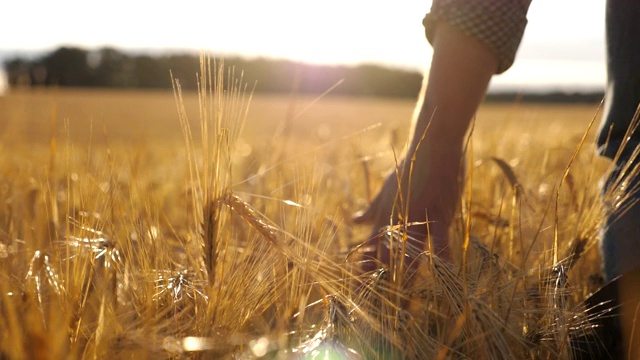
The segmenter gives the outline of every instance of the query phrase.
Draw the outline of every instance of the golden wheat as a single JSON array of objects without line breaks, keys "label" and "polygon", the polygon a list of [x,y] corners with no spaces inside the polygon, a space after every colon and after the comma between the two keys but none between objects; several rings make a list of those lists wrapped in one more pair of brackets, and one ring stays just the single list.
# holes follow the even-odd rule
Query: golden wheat
[{"label": "golden wheat", "polygon": [[[341,358],[491,359],[514,358],[569,358],[571,335],[589,333],[590,322],[581,301],[598,286],[597,235],[603,213],[595,184],[606,168],[587,147],[588,123],[597,112],[597,105],[572,108],[486,105],[480,111],[468,150],[473,155],[462,208],[452,231],[457,262],[451,264],[413,245],[402,224],[386,229],[385,241],[407,244],[402,249],[421,262],[416,273],[394,272],[384,268],[364,274],[359,271],[359,255],[368,230],[350,225],[349,215],[365,205],[385,169],[393,165],[398,133],[405,133],[412,102],[329,98],[301,98],[299,102],[277,104],[267,97],[253,97],[240,74],[202,56],[198,94],[183,93],[176,78],[173,105],[168,94],[133,96],[119,93],[18,91],[0,99],[0,112],[9,116],[0,149],[14,154],[0,159],[0,350],[6,358],[266,358],[309,357],[320,351]],[[627,169],[604,200],[609,209],[624,195],[625,179],[639,170]],[[268,140],[288,106],[301,105],[284,124],[289,130],[273,137],[287,142],[286,148]],[[368,109],[369,122],[346,121],[360,117],[363,109]],[[132,108],[150,108],[148,115],[133,115]],[[555,121],[570,113],[576,120]],[[405,254],[395,251],[397,264]]]}]

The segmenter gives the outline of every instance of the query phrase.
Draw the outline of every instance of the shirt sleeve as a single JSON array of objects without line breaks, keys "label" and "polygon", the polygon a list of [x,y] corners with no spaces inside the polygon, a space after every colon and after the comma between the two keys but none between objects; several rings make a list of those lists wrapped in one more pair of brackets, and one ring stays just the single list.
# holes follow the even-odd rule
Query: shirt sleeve
[{"label": "shirt sleeve", "polygon": [[498,59],[498,64],[497,74],[503,73],[512,65],[527,23],[526,16],[531,0],[433,0],[431,11],[423,20],[427,39],[432,43],[437,29],[438,22],[445,21],[466,34],[475,38],[482,43],[488,46]]}]

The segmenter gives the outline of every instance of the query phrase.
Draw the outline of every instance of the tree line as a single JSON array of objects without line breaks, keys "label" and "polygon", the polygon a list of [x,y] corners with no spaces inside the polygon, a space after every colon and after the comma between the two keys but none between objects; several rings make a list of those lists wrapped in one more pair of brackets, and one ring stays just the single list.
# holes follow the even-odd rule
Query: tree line
[{"label": "tree line", "polygon": [[[172,88],[171,73],[185,90],[195,90],[197,86],[196,74],[200,68],[199,55],[182,53],[152,56],[147,54],[131,54],[109,47],[93,50],[71,47],[60,47],[37,58],[15,57],[3,62],[10,87],[29,86],[94,87],[158,89],[168,89]],[[367,96],[416,98],[421,86],[422,75],[416,71],[393,69],[374,65],[340,66],[313,65],[285,60],[263,59],[248,59],[237,57],[224,57],[225,66],[234,69],[236,75],[243,74],[243,80],[258,93],[284,93],[319,94],[329,90],[331,94]],[[505,92],[488,94],[486,101],[495,102],[576,103],[598,103],[603,97],[602,91],[569,93],[557,91],[544,93]]]},{"label": "tree line", "polygon": [[[4,66],[10,87],[25,86],[93,87],[156,89],[172,88],[170,73],[179,80],[184,90],[195,90],[197,86],[196,74],[199,70],[199,56],[194,54],[176,54],[152,56],[145,54],[139,55],[129,54],[113,48],[90,50],[74,47],[60,47],[38,58],[32,59],[17,57],[5,61]],[[243,74],[243,78],[252,88],[255,81],[255,92],[285,93],[293,91],[305,94],[319,94],[331,89],[332,94],[392,97],[416,97],[420,89],[423,75],[415,71],[392,69],[374,65],[342,66],[312,65],[285,60],[257,59],[246,59],[238,57],[224,58],[224,65],[235,70],[236,75]]]}]

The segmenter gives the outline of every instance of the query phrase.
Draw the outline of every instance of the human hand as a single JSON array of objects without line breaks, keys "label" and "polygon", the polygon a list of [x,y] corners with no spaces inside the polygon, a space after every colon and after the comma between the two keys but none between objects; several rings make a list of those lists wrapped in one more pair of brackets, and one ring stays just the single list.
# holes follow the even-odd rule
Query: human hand
[{"label": "human hand", "polygon": [[393,171],[387,175],[380,191],[366,209],[353,215],[353,221],[357,224],[371,224],[373,227],[366,244],[361,249],[363,256],[361,269],[366,272],[393,265],[390,260],[399,265],[399,259],[404,259],[404,269],[412,270],[417,267],[417,258],[426,250],[447,261],[451,261],[448,237],[448,233],[460,195],[458,177],[461,155],[456,151],[437,152],[435,157],[428,149],[400,162]]},{"label": "human hand", "polygon": [[365,272],[370,272],[390,264],[390,250],[383,241],[385,233],[385,229],[397,223],[397,211],[394,211],[395,206],[398,202],[398,170],[389,173],[386,178],[380,190],[367,208],[358,212],[353,215],[352,220],[355,224],[361,224],[374,225],[368,239],[367,243],[363,248],[363,256],[361,269]]},{"label": "human hand", "polygon": [[[425,187],[427,182],[421,172],[412,173],[409,166],[405,166],[406,162],[402,161],[386,177],[380,190],[366,209],[356,213],[352,219],[355,224],[361,224],[374,225],[365,245],[360,250],[363,255],[361,269],[365,272],[373,271],[383,267],[390,267],[392,257],[396,266],[400,264],[400,259],[404,260],[404,270],[415,270],[417,264],[416,260],[425,249],[425,245],[431,231],[437,231],[439,239],[445,237],[447,228],[445,226],[445,235],[442,235],[441,226],[432,224],[429,226],[426,221],[426,213],[430,203]],[[440,248],[439,254],[448,257]]]}]

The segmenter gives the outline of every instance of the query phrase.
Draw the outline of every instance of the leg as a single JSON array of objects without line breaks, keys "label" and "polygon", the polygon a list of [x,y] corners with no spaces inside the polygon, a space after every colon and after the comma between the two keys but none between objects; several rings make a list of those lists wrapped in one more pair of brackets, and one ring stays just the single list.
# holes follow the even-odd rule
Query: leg
[{"label": "leg", "polygon": [[[640,129],[632,123],[640,98],[640,16],[640,3],[635,0],[608,0],[606,10],[607,69],[608,73],[604,120],[601,126],[597,141],[599,153],[615,161],[615,170],[610,173],[603,183],[603,200],[607,218],[601,232],[601,250],[605,276],[609,281],[622,275],[617,281],[617,294],[612,294],[610,306],[619,306],[619,322],[625,358],[638,358],[640,354],[640,333],[636,328],[636,322],[640,313],[640,302],[638,297],[640,290],[640,274],[638,270],[630,271],[640,263],[640,192],[637,187],[640,183],[640,176],[634,168],[640,161],[632,154],[640,142]],[[613,331],[613,327],[604,330]]]},{"label": "leg", "polygon": [[[607,219],[602,231],[601,248],[605,277],[610,280],[622,274],[640,263],[640,204],[632,204],[640,198],[640,193],[627,191],[628,199],[621,204],[609,195],[613,192],[617,192],[620,184],[616,179],[623,170],[626,161],[637,162],[630,156],[640,141],[640,129],[631,130],[629,140],[625,138],[640,99],[640,20],[640,3],[635,0],[608,0],[606,10],[607,70],[608,74],[604,118],[598,134],[597,143],[600,155],[616,160],[616,170],[609,175],[603,186],[603,199],[607,208]],[[626,182],[626,189],[639,183],[637,179],[629,178]]]}]

